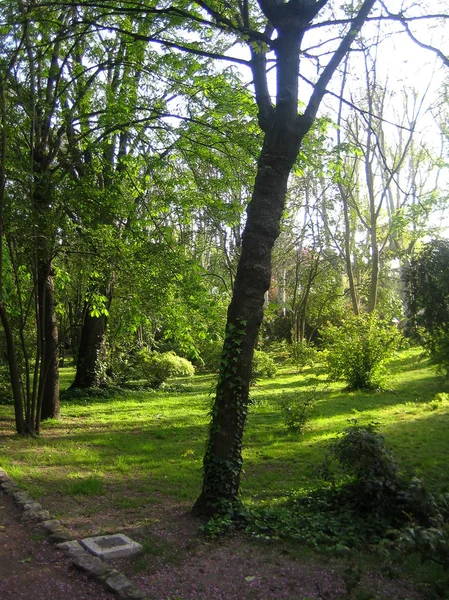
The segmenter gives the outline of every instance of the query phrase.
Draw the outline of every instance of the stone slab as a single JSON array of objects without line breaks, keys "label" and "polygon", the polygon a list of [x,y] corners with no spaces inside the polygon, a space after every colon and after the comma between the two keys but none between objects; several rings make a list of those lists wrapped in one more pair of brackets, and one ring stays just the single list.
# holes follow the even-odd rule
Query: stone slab
[{"label": "stone slab", "polygon": [[143,549],[140,544],[132,540],[126,535],[118,533],[110,535],[91,537],[80,540],[81,545],[94,555],[104,559],[111,559],[127,557],[141,553]]},{"label": "stone slab", "polygon": [[115,570],[113,570],[110,574],[104,581],[106,588],[118,594],[122,597],[125,597],[127,592],[134,588],[130,581],[121,573]]}]

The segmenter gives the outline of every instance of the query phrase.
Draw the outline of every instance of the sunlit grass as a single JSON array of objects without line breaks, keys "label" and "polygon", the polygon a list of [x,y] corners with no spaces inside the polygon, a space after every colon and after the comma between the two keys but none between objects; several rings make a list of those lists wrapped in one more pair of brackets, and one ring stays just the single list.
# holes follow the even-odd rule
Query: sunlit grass
[{"label": "sunlit grass", "polygon": [[[170,391],[130,391],[108,399],[96,398],[62,402],[62,420],[44,423],[41,437],[33,439],[21,438],[14,434],[12,406],[0,406],[0,464],[21,484],[37,496],[71,495],[103,497],[103,502],[117,509],[131,507],[153,502],[158,495],[179,502],[192,503],[200,490],[202,458],[207,435],[213,376],[202,376],[180,382]],[[379,422],[381,430],[406,470],[413,471],[437,490],[449,491],[449,475],[446,468],[449,458],[449,401],[435,398],[436,394],[448,391],[448,383],[432,369],[426,361],[419,361],[419,350],[407,350],[394,360],[387,391],[379,393],[346,392],[342,383],[327,383],[325,374],[308,369],[300,374],[283,369],[275,379],[261,381],[252,391],[253,405],[250,410],[244,442],[244,472],[242,476],[242,497],[251,502],[275,501],[291,491],[315,485],[317,469],[324,459],[327,443],[354,418],[360,423]],[[281,397],[309,391],[318,384],[326,389],[317,405],[304,435],[286,431],[281,412]],[[74,375],[73,367],[61,369],[62,388],[67,388]]]}]

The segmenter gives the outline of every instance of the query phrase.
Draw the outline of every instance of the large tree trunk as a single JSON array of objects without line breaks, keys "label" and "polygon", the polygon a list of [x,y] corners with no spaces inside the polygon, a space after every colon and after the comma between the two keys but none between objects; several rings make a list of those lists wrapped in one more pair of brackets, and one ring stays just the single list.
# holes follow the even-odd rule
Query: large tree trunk
[{"label": "large tree trunk", "polygon": [[42,358],[39,387],[40,417],[38,413],[36,420],[36,431],[39,432],[39,420],[60,417],[59,380],[58,333],[55,309],[55,297],[54,276],[52,270],[45,265],[41,270],[38,283],[41,346]]},{"label": "large tree trunk", "polygon": [[274,243],[279,234],[280,221],[284,207],[289,173],[297,155],[299,144],[298,136],[279,128],[268,135],[262,151],[252,199],[247,210],[247,223],[243,234],[242,251],[235,280],[232,300],[229,306],[225,340],[210,430],[210,436],[204,460],[203,489],[193,508],[193,513],[209,516],[216,513],[231,512],[236,505],[242,464],[242,440],[248,405],[249,384],[253,354],[263,314],[264,296],[270,285],[271,273],[271,254]]},{"label": "large tree trunk", "polygon": [[102,382],[99,366],[99,361],[101,360],[104,348],[107,323],[107,318],[104,314],[97,317],[90,314],[89,306],[85,306],[85,316],[81,331],[81,335],[78,354],[76,376],[71,388],[83,388],[98,387]]},{"label": "large tree trunk", "polygon": [[276,109],[272,106],[266,78],[266,58],[263,49],[252,47],[252,64],[256,97],[259,108],[259,122],[266,135],[259,160],[253,195],[247,210],[247,220],[242,243],[242,251],[235,280],[232,299],[229,307],[224,345],[208,443],[203,463],[204,471],[202,491],[192,510],[194,514],[209,516],[221,513],[231,515],[238,504],[238,494],[242,461],[242,440],[248,407],[248,397],[252,358],[263,314],[264,296],[270,285],[272,248],[278,235],[285,202],[289,173],[297,158],[301,143],[313,123],[328,82],[349,49],[355,36],[370,12],[375,0],[364,0],[348,32],[320,77],[303,116],[298,114],[298,85],[300,42],[308,24],[327,2],[291,2],[280,4],[274,0],[264,0],[259,3],[265,15],[277,32],[275,45],[277,73]]}]

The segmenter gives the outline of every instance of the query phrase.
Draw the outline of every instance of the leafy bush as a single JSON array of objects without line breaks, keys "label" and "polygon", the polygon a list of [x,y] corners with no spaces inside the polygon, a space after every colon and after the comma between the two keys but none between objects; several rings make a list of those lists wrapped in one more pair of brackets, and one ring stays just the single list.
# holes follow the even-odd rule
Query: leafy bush
[{"label": "leafy bush", "polygon": [[353,390],[357,389],[372,390],[380,387],[387,373],[384,364],[387,359],[391,357],[395,350],[399,347],[402,337],[397,328],[379,319],[376,313],[354,316],[345,320],[339,328],[330,324],[324,332],[325,344],[328,350],[326,361],[330,377],[335,380],[342,379],[346,381],[349,389]]},{"label": "leafy bush", "polygon": [[382,512],[390,509],[393,495],[395,497],[400,486],[401,478],[398,464],[391,452],[387,447],[383,436],[378,433],[377,425],[373,423],[366,426],[359,426],[355,420],[352,425],[344,429],[342,433],[329,445],[328,459],[329,463],[335,459],[339,462],[344,472],[353,478],[351,485],[351,497],[362,510],[374,510]]},{"label": "leafy bush", "polygon": [[168,352],[160,354],[155,352],[146,352],[143,357],[143,373],[146,379],[151,383],[151,387],[158,388],[170,377],[189,377],[194,375],[195,370],[192,364],[186,359],[178,356],[172,352]]},{"label": "leafy bush", "polygon": [[449,524],[447,523],[440,527],[425,527],[413,524],[401,530],[394,541],[395,550],[405,555],[411,552],[415,552],[419,554],[423,562],[428,561],[434,562],[443,566],[446,570],[449,569]]},{"label": "leafy bush", "polygon": [[434,240],[424,246],[419,254],[413,258],[405,274],[407,297],[407,311],[409,319],[408,327],[421,344],[426,348],[430,355],[432,362],[449,375],[449,240]]},{"label": "leafy bush", "polygon": [[201,340],[198,346],[201,364],[200,368],[207,372],[218,373],[222,354],[223,344],[223,339],[219,339],[215,340]]},{"label": "leafy bush", "polygon": [[346,428],[329,446],[327,462],[324,469],[328,471],[332,460],[337,459],[345,474],[351,476],[351,481],[341,488],[342,500],[353,504],[357,511],[374,515],[388,527],[402,526],[406,521],[413,519],[418,525],[429,526],[442,520],[440,505],[418,478],[406,479],[400,471],[399,465],[378,429],[377,424],[373,423],[366,426],[359,426],[355,420],[352,425]]},{"label": "leafy bush", "polygon": [[180,357],[173,352],[157,353],[143,348],[137,351],[122,352],[115,355],[108,368],[108,375],[113,381],[117,381],[122,384],[132,380],[145,380],[151,388],[158,388],[170,377],[184,377],[193,376],[195,371],[194,367],[187,359]]},{"label": "leafy bush", "polygon": [[293,363],[298,371],[302,368],[306,366],[313,366],[316,360],[317,354],[317,350],[311,345],[304,341],[292,343],[288,346],[289,356],[289,362]]},{"label": "leafy bush", "polygon": [[277,371],[277,367],[274,361],[269,354],[263,351],[255,350],[252,365],[251,385],[254,385],[257,381],[263,377],[271,378],[275,377]]},{"label": "leafy bush", "polygon": [[324,390],[319,390],[315,388],[309,391],[300,393],[296,393],[292,396],[284,395],[281,399],[281,409],[284,423],[287,429],[291,433],[304,433],[315,409],[316,402],[322,397]]}]

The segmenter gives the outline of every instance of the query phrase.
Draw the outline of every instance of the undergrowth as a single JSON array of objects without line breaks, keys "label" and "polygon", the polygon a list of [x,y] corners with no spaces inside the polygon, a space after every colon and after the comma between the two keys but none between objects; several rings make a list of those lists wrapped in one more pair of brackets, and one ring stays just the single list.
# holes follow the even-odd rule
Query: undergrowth
[{"label": "undergrowth", "polygon": [[[407,477],[402,473],[398,462],[374,423],[362,427],[355,420],[328,444],[328,454],[321,471],[329,481],[314,489],[290,493],[284,502],[276,505],[256,508],[243,508],[235,515],[213,519],[203,527],[208,536],[216,536],[234,527],[243,529],[255,538],[265,540],[286,540],[295,542],[321,552],[331,550],[338,555],[350,556],[353,550],[376,548],[376,552],[385,559],[398,565],[405,562],[411,554],[418,554],[423,562],[433,563],[443,569],[432,590],[437,591],[449,582],[449,495],[445,494],[435,497],[419,479]],[[346,476],[337,486],[331,474],[335,460]]]}]

